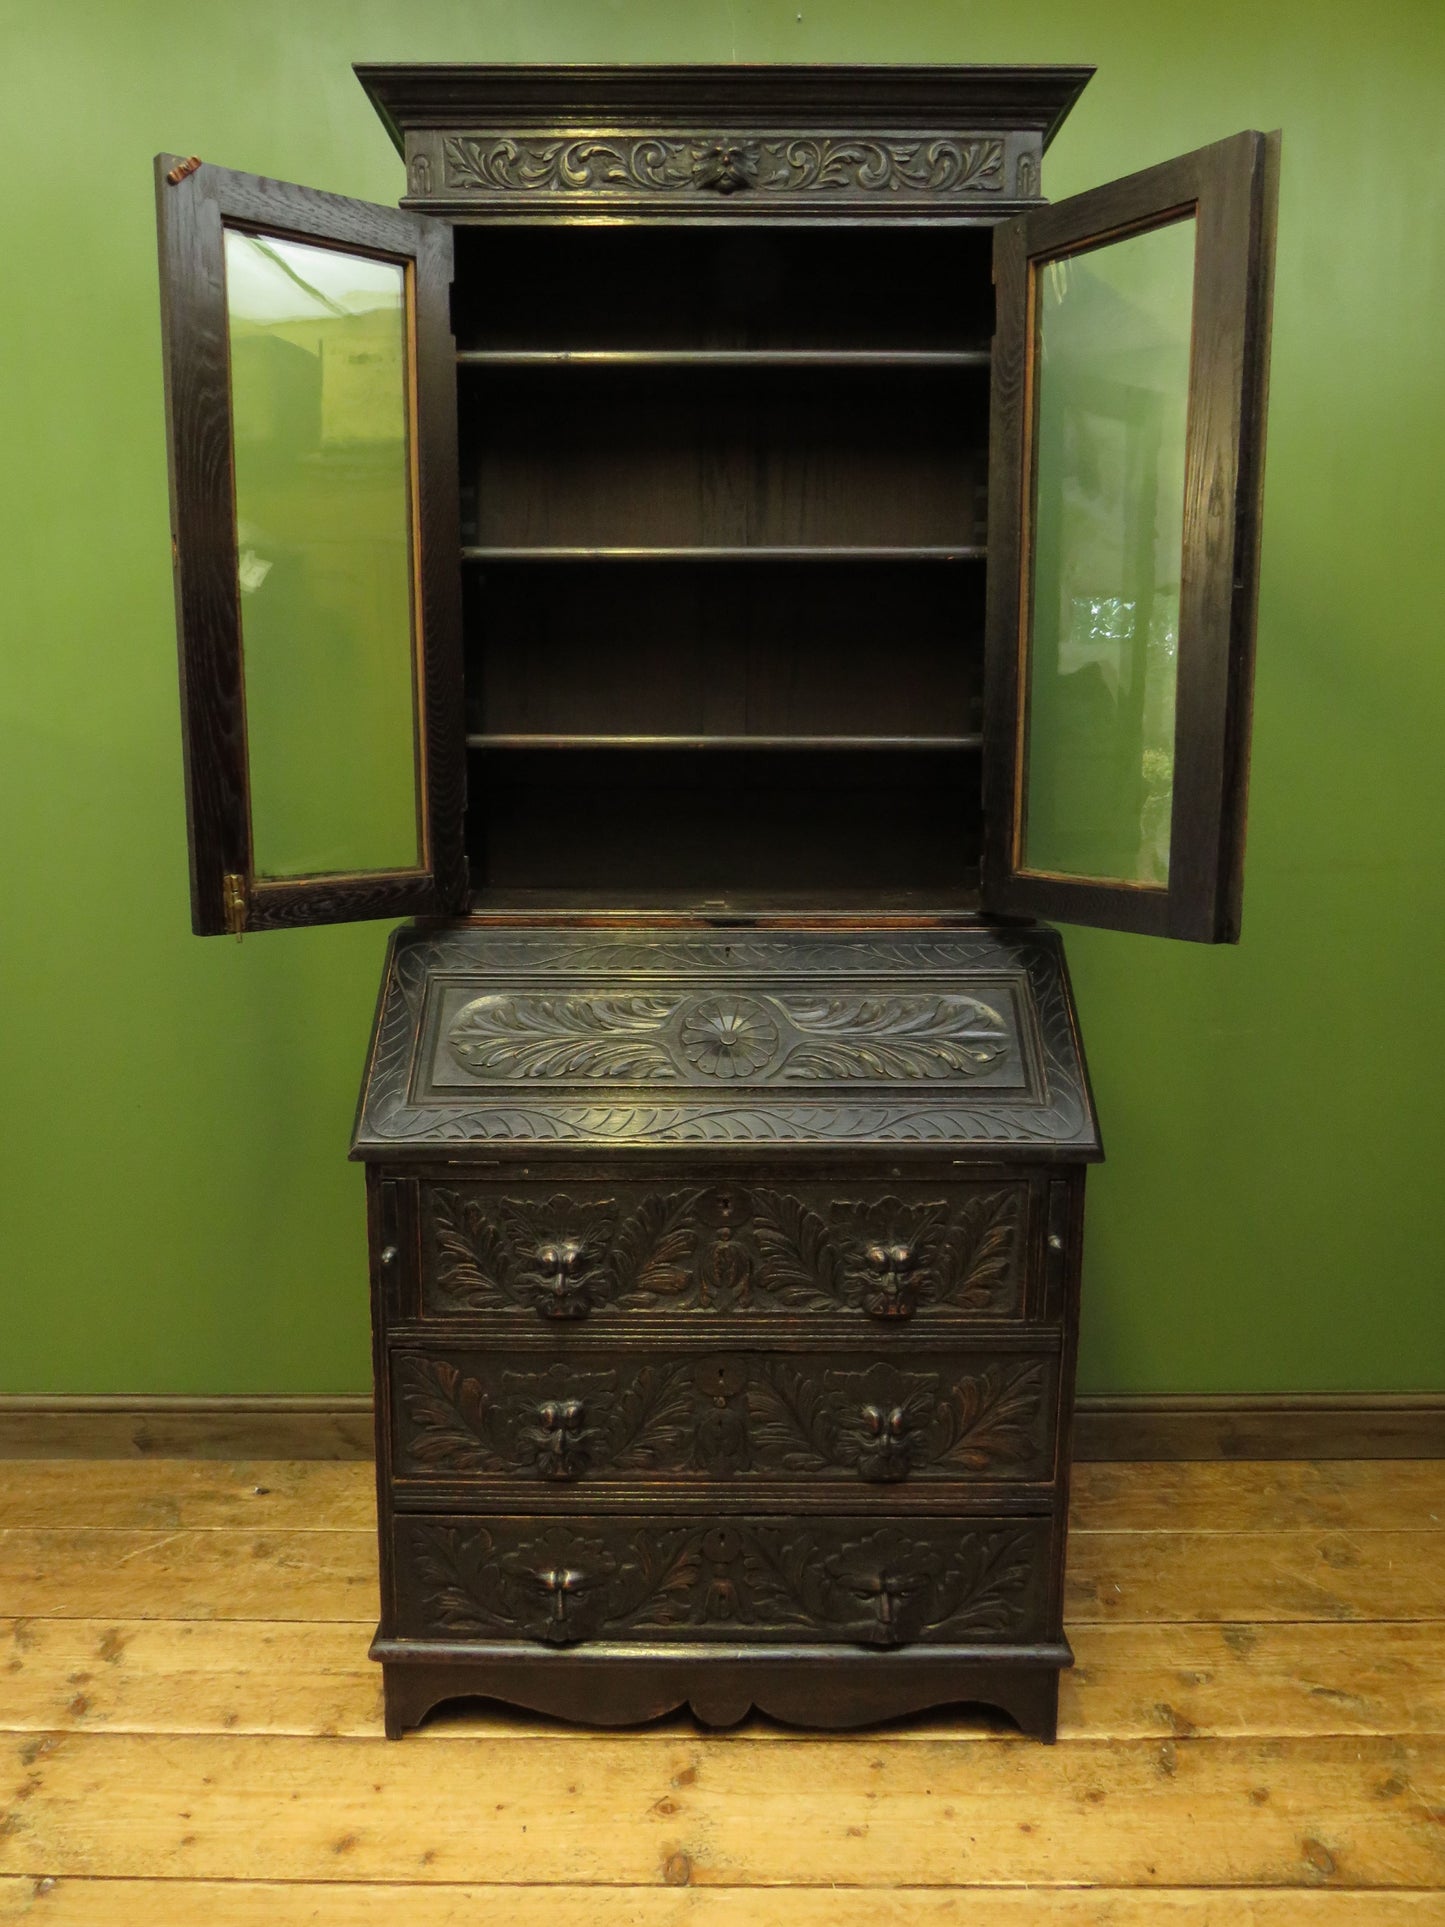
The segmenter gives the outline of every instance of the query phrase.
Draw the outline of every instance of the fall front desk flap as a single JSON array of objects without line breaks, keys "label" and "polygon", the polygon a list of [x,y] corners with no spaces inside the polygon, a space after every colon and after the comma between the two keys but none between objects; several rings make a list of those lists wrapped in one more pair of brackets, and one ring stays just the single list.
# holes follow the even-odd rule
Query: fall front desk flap
[{"label": "fall front desk flap", "polygon": [[1050,930],[970,928],[947,932],[740,929],[733,931],[535,930],[458,927],[400,929],[391,942],[354,1139],[353,1156],[382,1160],[464,1144],[589,1146],[646,1149],[695,1144],[817,1147],[910,1144],[1092,1161],[1102,1154],[1059,936]]}]

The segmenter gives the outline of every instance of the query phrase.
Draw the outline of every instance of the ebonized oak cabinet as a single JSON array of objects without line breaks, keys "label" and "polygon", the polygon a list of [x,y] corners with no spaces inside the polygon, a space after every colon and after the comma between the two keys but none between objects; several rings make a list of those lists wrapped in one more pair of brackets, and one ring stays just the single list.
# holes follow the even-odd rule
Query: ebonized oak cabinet
[{"label": "ebonized oak cabinet", "polygon": [[1238,937],[1277,138],[1248,133],[1057,205],[1041,200],[1040,159],[1089,69],[388,67],[357,70],[406,161],[408,196],[389,210],[163,155],[157,178],[194,929],[221,935],[364,917],[414,917],[392,937],[352,1149],[368,1171],[386,1729],[398,1735],[446,1697],[481,1694],[595,1723],[640,1721],[685,1703],[718,1725],[758,1708],[801,1723],[843,1727],[960,1699],[992,1703],[1044,1738],[1055,1732],[1084,1173],[1102,1153],[1059,937],[1038,916],[1212,942]]}]

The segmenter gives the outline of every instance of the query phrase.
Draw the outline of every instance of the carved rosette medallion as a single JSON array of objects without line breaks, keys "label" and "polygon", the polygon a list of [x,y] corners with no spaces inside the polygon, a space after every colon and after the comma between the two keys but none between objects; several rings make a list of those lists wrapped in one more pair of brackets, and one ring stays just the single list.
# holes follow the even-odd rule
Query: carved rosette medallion
[{"label": "carved rosette medallion", "polygon": [[741,1077],[763,1070],[778,1052],[779,1028],[764,1006],[756,1001],[731,995],[696,1002],[686,1010],[678,1034],[683,1056],[697,1071],[726,1079]]},{"label": "carved rosette medallion", "polygon": [[996,136],[933,137],[772,134],[754,136],[620,133],[583,137],[462,133],[445,137],[440,148],[445,189],[467,195],[583,195],[617,198],[682,194],[729,197],[735,194],[931,198],[1001,194],[1005,188],[1005,142]]}]

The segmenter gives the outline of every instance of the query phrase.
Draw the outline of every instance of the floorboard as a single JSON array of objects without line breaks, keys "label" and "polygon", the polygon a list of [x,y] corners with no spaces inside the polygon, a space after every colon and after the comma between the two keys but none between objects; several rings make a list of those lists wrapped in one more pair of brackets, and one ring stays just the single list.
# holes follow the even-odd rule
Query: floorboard
[{"label": "floorboard", "polygon": [[808,1736],[755,1719],[727,1736],[708,1736],[683,1716],[624,1734],[575,1734],[558,1723],[484,1706],[450,1709],[398,1746],[381,1740],[379,1678],[364,1656],[376,1609],[369,1469],[353,1463],[9,1462],[0,1470],[0,1920],[129,1927],[284,1927],[303,1921],[443,1927],[502,1917],[510,1927],[771,1927],[903,1927],[916,1922],[1191,1927],[1418,1927],[1445,1919],[1445,1467],[1432,1463],[1084,1465],[1077,1473],[1067,1615],[1079,1663],[1063,1684],[1059,1746],[1023,1742],[1001,1718],[950,1712],[849,1738]]},{"label": "floorboard", "polygon": [[[1061,1681],[1061,1734],[1071,1738],[1293,1737],[1397,1734],[1445,1736],[1445,1625],[1408,1623],[1371,1625],[1077,1626],[1071,1629],[1077,1664]],[[313,1625],[256,1621],[31,1620],[0,1621],[0,1665],[5,1725],[13,1730],[281,1734],[317,1737],[375,1735],[381,1723],[380,1672],[367,1658],[371,1621]],[[534,1715],[468,1708],[463,1718],[438,1714],[417,1741],[557,1734],[558,1723]],[[1007,1721],[984,1729],[974,1715],[939,1713],[907,1730],[1010,1738]],[[634,1730],[637,1738],[695,1729],[689,1715]],[[795,1738],[789,1729],[758,1719],[746,1729],[760,1737]]]},{"label": "floorboard", "polygon": [[0,1879],[0,1922],[27,1921],[34,1927],[301,1927],[323,1922],[359,1927],[467,1927],[501,1919],[510,1927],[778,1927],[981,1927],[1180,1927],[1435,1927],[1442,1917],[1438,1897],[1428,1893],[1374,1893],[1286,1890],[988,1889],[790,1890],[784,1899],[746,1889],[570,1886],[498,1889],[479,1885],[414,1886],[401,1884],[166,1881],[62,1878],[45,1882]]},{"label": "floorboard", "polygon": [[[1338,1532],[1313,1529],[1241,1533],[1080,1531],[1071,1538],[1065,1612],[1069,1623],[1432,1620],[1445,1616],[1445,1530]],[[61,1528],[16,1527],[0,1532],[0,1604],[9,1616],[165,1618],[170,1620],[267,1618],[311,1622],[374,1618],[378,1607],[374,1533],[358,1529],[153,1528],[118,1530],[87,1525]]]},{"label": "floorboard", "polygon": [[1434,1927],[1441,1917],[1438,1894],[1254,1890],[1196,1890],[969,1888],[896,1887],[812,1892],[799,1888],[763,1898],[756,1888],[682,1887],[509,1887],[501,1915],[496,1887],[437,1887],[268,1881],[0,1881],[0,1921],[28,1921],[34,1927],[280,1927],[336,1920],[350,1927],[465,1927],[499,1919],[508,1927],[785,1927],[996,1927]]}]

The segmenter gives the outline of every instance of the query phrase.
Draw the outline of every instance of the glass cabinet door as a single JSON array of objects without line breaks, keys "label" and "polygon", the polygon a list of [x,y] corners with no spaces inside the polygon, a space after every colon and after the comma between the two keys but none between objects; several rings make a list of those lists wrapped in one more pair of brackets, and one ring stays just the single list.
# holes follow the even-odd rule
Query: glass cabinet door
[{"label": "glass cabinet door", "polygon": [[1278,138],[1248,133],[999,226],[994,249],[997,308],[991,428],[984,901],[994,910],[1212,942],[1238,939]]},{"label": "glass cabinet door", "polygon": [[452,239],[445,223],[163,155],[157,173],[173,534],[195,931],[208,934],[462,909],[465,895],[455,360],[448,313]]}]

